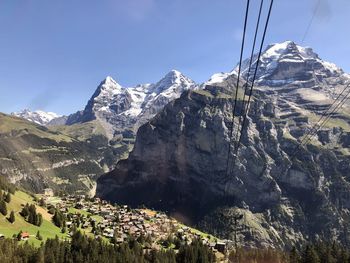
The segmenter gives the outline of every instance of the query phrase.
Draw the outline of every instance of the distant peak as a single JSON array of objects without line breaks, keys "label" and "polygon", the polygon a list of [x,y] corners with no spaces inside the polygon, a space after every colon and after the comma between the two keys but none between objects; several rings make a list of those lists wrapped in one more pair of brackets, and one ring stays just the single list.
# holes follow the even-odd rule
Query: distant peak
[{"label": "distant peak", "polygon": [[110,83],[114,84],[118,84],[111,76],[107,76],[102,82],[104,84],[110,84]]},{"label": "distant peak", "polygon": [[61,117],[62,116],[52,112],[47,112],[40,110],[32,111],[28,109],[24,109],[17,112],[12,112],[11,115],[23,118],[41,125],[45,125],[55,118]]},{"label": "distant peak", "polygon": [[183,74],[179,71],[174,69],[173,69],[168,73],[171,73],[177,75]]},{"label": "distant peak", "polygon": [[106,91],[114,93],[114,92],[118,92],[124,88],[116,81],[110,76],[107,76],[100,84],[97,89],[97,92],[98,94],[94,94],[97,96],[102,91]]},{"label": "distant peak", "polygon": [[183,76],[183,74],[179,71],[174,69],[172,70],[165,75],[165,78],[171,78],[169,77],[173,78],[177,78],[181,76]]}]

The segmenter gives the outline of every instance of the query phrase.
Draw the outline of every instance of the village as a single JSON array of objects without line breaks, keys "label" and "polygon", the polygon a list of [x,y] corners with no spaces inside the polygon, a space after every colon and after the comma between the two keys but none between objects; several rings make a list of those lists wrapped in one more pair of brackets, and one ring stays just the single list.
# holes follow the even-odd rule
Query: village
[{"label": "village", "polygon": [[146,249],[176,248],[176,242],[183,242],[190,244],[194,239],[198,239],[214,251],[222,254],[226,254],[228,247],[233,244],[226,240],[221,240],[184,225],[172,218],[161,212],[157,212],[147,209],[132,209],[126,205],[113,205],[105,201],[98,198],[89,198],[83,195],[67,195],[60,197],[59,202],[50,189],[46,189],[43,198],[47,204],[54,204],[56,209],[60,211],[66,220],[64,225],[67,230],[67,237],[69,237],[73,228],[79,228],[92,235],[96,238],[102,238],[108,240],[113,243],[120,244],[133,238],[139,240],[143,240],[145,250]]}]

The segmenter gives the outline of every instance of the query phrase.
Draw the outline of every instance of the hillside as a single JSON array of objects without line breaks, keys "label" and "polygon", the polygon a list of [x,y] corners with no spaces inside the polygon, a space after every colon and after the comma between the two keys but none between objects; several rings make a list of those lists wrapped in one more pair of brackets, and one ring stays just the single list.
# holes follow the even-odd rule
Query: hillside
[{"label": "hillside", "polygon": [[[112,205],[97,198],[90,198],[74,195],[54,196],[48,191],[43,195],[31,195],[14,187],[1,177],[0,186],[1,191],[0,202],[0,241],[12,242],[16,245],[23,245],[27,242],[35,247],[41,247],[54,239],[59,242],[75,243],[77,235],[103,242],[106,247],[112,244],[119,248],[130,245],[132,249],[137,241],[139,250],[146,254],[151,248],[155,251],[167,251],[175,254],[181,254],[181,247],[200,242],[201,246],[219,259],[223,259],[228,247],[228,243],[219,240],[215,237],[184,225],[162,213],[145,208],[133,209],[127,206]],[[26,219],[23,214],[26,207],[35,207],[35,217],[31,216],[33,208],[28,209]],[[38,226],[33,223],[29,223],[32,218],[42,218]],[[6,202],[7,215],[3,215],[3,202]],[[0,258],[4,255],[0,252]],[[25,235],[20,237],[21,232]]]},{"label": "hillside", "polygon": [[78,127],[75,131],[72,126],[69,131],[57,129],[53,130],[16,117],[0,113],[0,174],[7,177],[11,182],[20,185],[29,190],[35,192],[41,192],[43,188],[50,187],[56,190],[61,190],[69,192],[82,191],[84,194],[94,188],[94,182],[99,175],[107,171],[112,164],[118,159],[118,154],[123,155],[125,150],[118,150],[108,145],[108,140],[102,135],[98,133],[89,135],[88,138],[75,132],[84,131]]},{"label": "hillside", "polygon": [[[46,209],[36,205],[37,212],[43,214],[43,222],[41,226],[36,226],[25,221],[23,217],[19,213],[23,207],[26,203],[31,204],[37,204],[33,201],[33,197],[22,191],[16,191],[14,195],[11,196],[11,202],[7,205],[8,215],[4,216],[0,213],[0,234],[2,234],[6,237],[12,238],[13,235],[17,235],[20,231],[27,232],[30,234],[29,242],[36,245],[40,245],[41,241],[35,238],[38,230],[45,241],[48,238],[55,238],[56,235],[62,239],[66,238],[66,235],[61,233],[60,228],[56,227],[51,221],[52,215],[49,214]],[[15,211],[15,223],[10,223],[7,218],[11,211]]]}]

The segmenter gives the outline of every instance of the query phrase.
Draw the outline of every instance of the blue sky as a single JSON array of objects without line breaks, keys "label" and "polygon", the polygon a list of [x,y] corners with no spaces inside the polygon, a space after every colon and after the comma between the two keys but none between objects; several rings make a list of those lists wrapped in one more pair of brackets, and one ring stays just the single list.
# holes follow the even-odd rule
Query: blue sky
[{"label": "blue sky", "polygon": [[[64,114],[68,114],[83,108],[101,80],[110,75],[124,86],[155,82],[172,69],[176,69],[198,82],[206,81],[213,73],[230,71],[238,61],[245,4],[245,0],[101,0],[59,0],[0,0],[0,111],[9,113],[23,108],[40,109]],[[313,22],[303,44],[311,47],[324,59],[335,63],[350,73],[350,40],[347,28],[350,23],[350,0],[275,0],[270,25],[265,43],[281,42],[285,40],[293,40],[300,44],[315,7],[318,6]],[[251,5],[257,9],[258,0],[251,0]],[[252,33],[253,19],[248,32]]]}]

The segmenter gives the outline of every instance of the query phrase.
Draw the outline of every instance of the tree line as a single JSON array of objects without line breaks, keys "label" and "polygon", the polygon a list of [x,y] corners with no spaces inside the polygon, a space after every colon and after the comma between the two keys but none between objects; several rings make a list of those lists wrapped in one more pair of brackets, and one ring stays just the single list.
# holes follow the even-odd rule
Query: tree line
[{"label": "tree line", "polygon": [[28,202],[22,209],[20,213],[21,216],[25,218],[25,220],[29,223],[37,226],[41,226],[42,222],[43,222],[43,218],[41,214],[36,212],[36,206],[33,204],[29,205]]},{"label": "tree line", "polygon": [[[0,177],[0,212],[3,216],[7,216],[8,212],[7,204],[11,202],[11,194],[14,194],[16,190],[15,186],[9,183],[8,183],[6,179],[2,177]],[[7,220],[11,223],[13,223],[15,220],[15,216],[14,211],[11,211]]]},{"label": "tree line", "polygon": [[0,240],[0,262],[5,263],[20,263],[24,262],[29,263],[86,263],[94,262],[105,263],[132,263],[136,262],[143,263],[198,263],[196,262],[210,263],[215,262],[215,256],[210,250],[199,241],[195,240],[191,245],[183,245],[176,255],[173,249],[159,251],[154,249],[144,250],[141,244],[134,239],[132,239],[120,245],[112,245],[100,240],[95,239],[82,234],[81,232],[77,231],[72,236],[71,242],[58,240],[58,238],[45,240],[40,247],[35,247],[27,242],[21,243],[12,239],[6,239]]},{"label": "tree line", "polygon": [[300,249],[292,248],[289,252],[281,251],[274,249],[269,248],[263,249],[248,249],[240,248],[236,251],[232,251],[229,256],[230,262],[251,263],[350,263],[350,250],[336,242],[331,243],[317,242],[319,243],[305,245]]}]

